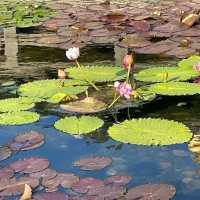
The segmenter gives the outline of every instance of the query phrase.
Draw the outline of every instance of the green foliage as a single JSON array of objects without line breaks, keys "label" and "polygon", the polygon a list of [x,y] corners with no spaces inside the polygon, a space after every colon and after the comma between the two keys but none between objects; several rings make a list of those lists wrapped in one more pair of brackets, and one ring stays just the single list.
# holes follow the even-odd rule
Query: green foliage
[{"label": "green foliage", "polygon": [[55,95],[59,93],[60,93],[68,95],[75,95],[83,92],[87,90],[88,87],[87,86],[83,86],[81,85],[86,83],[85,82],[76,80],[42,80],[38,81],[35,81],[24,84],[21,85],[18,90],[19,95],[24,96],[38,98],[46,100],[51,99]]},{"label": "green foliage", "polygon": [[20,111],[18,112],[12,112],[0,114],[0,125],[20,125],[25,124],[32,123],[39,120],[39,114],[32,112],[24,111]]},{"label": "green foliage", "polygon": [[181,123],[173,121],[161,119],[154,119],[150,118],[144,119],[140,118],[142,119],[137,119],[127,120],[119,124],[116,124],[109,128],[108,132],[111,138],[113,138],[113,139],[124,143],[128,143],[142,145],[166,145],[177,144],[187,142],[192,138],[192,133],[188,127]]},{"label": "green foliage", "polygon": [[98,117],[84,116],[83,116],[79,118],[72,116],[74,117],[66,117],[63,119],[58,120],[54,125],[56,129],[60,130],[66,133],[75,135],[86,134],[91,132],[94,131],[102,126],[104,122],[100,119]]},{"label": "green foliage", "polygon": [[48,17],[55,15],[55,12],[48,8],[44,7],[42,3],[37,2],[25,2],[19,1],[7,3],[3,1],[3,2],[0,3],[0,25],[5,25],[12,24],[17,26],[15,27],[24,28],[31,27],[40,25],[42,21],[43,21]]},{"label": "green foliage", "polygon": [[200,56],[193,55],[195,56],[192,56],[186,59],[184,59],[178,63],[178,66],[182,68],[183,69],[193,69],[194,65],[198,63],[199,61],[200,63]]},{"label": "green foliage", "polygon": [[197,71],[192,68],[190,69],[184,69],[177,67],[154,67],[152,68],[146,69],[141,71],[135,75],[136,80],[147,82],[161,82],[178,81],[182,81],[189,80],[198,76],[198,75]]},{"label": "green foliage", "polygon": [[74,79],[89,81],[94,82],[106,82],[120,80],[125,78],[127,72],[120,67],[99,66],[98,66],[86,66],[79,68],[75,67],[71,68],[67,68],[66,71],[67,72],[69,73],[69,77],[73,78]]},{"label": "green foliage", "polygon": [[9,112],[16,111],[27,110],[33,108],[35,105],[31,100],[27,98],[20,97],[18,98],[12,98],[0,100],[0,112]]},{"label": "green foliage", "polygon": [[178,82],[169,82],[167,83],[159,83],[153,84],[149,87],[149,91],[151,91],[157,94],[163,95],[176,96],[187,95],[191,95],[200,94],[200,85],[194,83]]}]

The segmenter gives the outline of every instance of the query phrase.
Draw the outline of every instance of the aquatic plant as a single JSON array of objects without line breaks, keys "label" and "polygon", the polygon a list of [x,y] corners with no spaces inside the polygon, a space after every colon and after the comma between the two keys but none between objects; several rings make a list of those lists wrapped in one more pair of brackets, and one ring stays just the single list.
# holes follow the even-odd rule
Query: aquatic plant
[{"label": "aquatic plant", "polygon": [[178,96],[191,95],[200,94],[200,86],[198,84],[185,82],[168,82],[166,83],[158,83],[150,85],[148,89],[152,92],[157,94],[171,96]]},{"label": "aquatic plant", "polygon": [[12,112],[0,114],[0,125],[19,125],[31,123],[38,121],[40,117],[40,115],[34,112],[22,111],[18,111],[20,112]]},{"label": "aquatic plant", "polygon": [[131,95],[133,91],[131,85],[125,82],[121,82],[117,81],[114,83],[114,86],[116,90],[117,94],[118,92],[121,97],[125,97],[126,99],[130,99],[131,97]]},{"label": "aquatic plant", "polygon": [[181,60],[182,61],[178,62],[178,66],[182,68],[183,69],[193,69],[193,68],[196,64],[200,62],[200,56],[194,55],[192,56],[189,57],[189,58]]},{"label": "aquatic plant", "polygon": [[69,48],[66,52],[66,57],[70,60],[77,60],[80,55],[80,51],[78,47],[72,47],[74,48]]},{"label": "aquatic plant", "polygon": [[69,134],[78,135],[83,134],[87,134],[94,131],[99,128],[104,124],[103,120],[102,120],[97,117],[85,116],[81,116],[83,117],[66,117],[55,122],[54,127],[59,130],[61,130],[61,131]]},{"label": "aquatic plant", "polygon": [[117,124],[115,124],[111,127],[108,130],[109,135],[111,138],[120,142],[141,145],[166,145],[177,144],[187,142],[192,138],[192,133],[190,129],[188,127],[181,123],[170,120],[159,119],[147,118],[139,118],[141,119],[137,119],[127,120],[121,123]]},{"label": "aquatic plant", "polygon": [[28,110],[34,107],[35,105],[32,100],[33,99],[31,99],[24,97],[20,97],[18,98],[11,98],[0,100],[0,112],[10,112],[15,111]]}]

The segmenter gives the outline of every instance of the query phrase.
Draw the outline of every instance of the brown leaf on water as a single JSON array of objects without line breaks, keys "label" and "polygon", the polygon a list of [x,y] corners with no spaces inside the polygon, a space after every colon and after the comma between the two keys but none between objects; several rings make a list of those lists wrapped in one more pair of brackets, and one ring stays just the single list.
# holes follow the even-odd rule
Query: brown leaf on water
[{"label": "brown leaf on water", "polygon": [[32,196],[32,188],[27,184],[25,184],[24,191],[24,192],[20,198],[20,200],[30,200]]},{"label": "brown leaf on water", "polygon": [[114,175],[112,176],[111,176],[105,179],[104,182],[106,185],[109,184],[121,185],[122,186],[128,184],[132,179],[132,177],[131,176],[123,175]]}]

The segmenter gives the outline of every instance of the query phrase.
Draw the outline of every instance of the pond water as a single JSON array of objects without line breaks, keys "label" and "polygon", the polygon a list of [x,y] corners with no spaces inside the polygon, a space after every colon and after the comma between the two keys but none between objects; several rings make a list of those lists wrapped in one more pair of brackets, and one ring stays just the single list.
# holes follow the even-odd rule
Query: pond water
[{"label": "pond water", "polygon": [[[10,142],[17,134],[35,130],[45,135],[45,144],[37,149],[17,153],[8,159],[0,162],[1,165],[5,165],[22,158],[33,156],[48,158],[52,168],[62,172],[73,172],[82,177],[86,177],[90,176],[103,179],[110,175],[121,174],[126,174],[132,176],[133,180],[129,183],[128,187],[136,186],[141,184],[150,183],[165,183],[175,185],[177,192],[173,200],[199,200],[200,188],[200,167],[198,162],[188,148],[187,144],[174,145],[162,147],[148,147],[135,145],[123,144],[112,140],[107,134],[107,127],[116,121],[116,117],[120,122],[127,118],[129,111],[129,117],[157,117],[176,120],[184,123],[190,127],[196,135],[200,133],[199,126],[200,112],[199,103],[200,97],[194,96],[195,97],[164,98],[156,100],[154,103],[136,109],[124,110],[116,114],[115,118],[111,115],[99,115],[105,122],[105,126],[91,136],[77,138],[63,133],[57,130],[53,126],[54,122],[61,117],[55,112],[50,112],[46,109],[36,108],[41,115],[41,119],[37,122],[32,124],[17,126],[0,126],[0,146]],[[2,54],[2,60],[0,63],[0,78],[1,83],[13,80],[18,84],[32,80],[52,78],[56,78],[57,67],[72,65],[66,61],[64,50],[48,48],[28,46],[19,46],[17,51],[15,51],[15,55],[4,57]],[[84,48],[81,53],[80,61],[83,63],[110,63],[119,62],[118,54],[120,50],[115,49],[111,46],[107,47],[97,47],[93,46]],[[108,156],[114,160],[111,165],[100,171],[83,171],[72,165],[74,161],[91,155]],[[154,58],[150,56],[145,57],[138,55],[137,57],[138,69],[146,67],[149,65],[171,64],[177,62],[174,60],[170,61],[164,58]],[[9,95],[1,94],[1,99]],[[9,199],[18,199],[16,198],[6,198]]]}]

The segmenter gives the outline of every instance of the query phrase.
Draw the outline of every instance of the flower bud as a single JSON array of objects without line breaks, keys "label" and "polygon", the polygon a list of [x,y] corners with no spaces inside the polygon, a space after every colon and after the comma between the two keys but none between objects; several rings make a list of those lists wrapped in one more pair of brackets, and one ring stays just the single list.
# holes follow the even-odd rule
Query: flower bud
[{"label": "flower bud", "polygon": [[70,60],[76,60],[80,55],[80,51],[78,47],[72,47],[74,48],[69,48],[66,52],[66,57]]},{"label": "flower bud", "polygon": [[65,79],[66,77],[66,71],[65,73],[64,69],[58,69],[58,78],[61,79]]},{"label": "flower bud", "polygon": [[126,70],[127,68],[128,70],[129,66],[130,68],[133,63],[133,56],[131,55],[126,55],[123,59],[123,65]]}]

